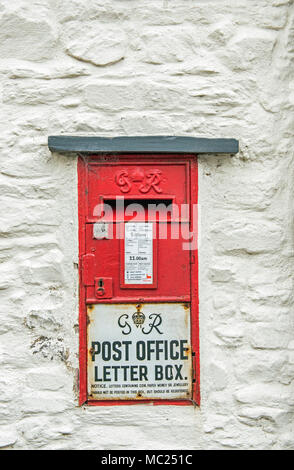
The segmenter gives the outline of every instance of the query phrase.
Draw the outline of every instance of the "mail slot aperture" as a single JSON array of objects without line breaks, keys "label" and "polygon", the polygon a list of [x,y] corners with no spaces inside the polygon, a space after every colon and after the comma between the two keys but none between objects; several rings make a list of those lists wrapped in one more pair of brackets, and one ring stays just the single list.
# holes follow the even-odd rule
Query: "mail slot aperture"
[{"label": "mail slot aperture", "polygon": [[175,197],[165,198],[167,197],[159,198],[158,197],[152,198],[139,198],[117,197],[109,198],[105,197],[96,208],[95,213],[98,217],[98,220],[115,220],[116,222],[128,220],[156,221],[161,221],[174,219],[178,219],[187,215],[187,211],[181,210],[181,207],[175,203]]}]

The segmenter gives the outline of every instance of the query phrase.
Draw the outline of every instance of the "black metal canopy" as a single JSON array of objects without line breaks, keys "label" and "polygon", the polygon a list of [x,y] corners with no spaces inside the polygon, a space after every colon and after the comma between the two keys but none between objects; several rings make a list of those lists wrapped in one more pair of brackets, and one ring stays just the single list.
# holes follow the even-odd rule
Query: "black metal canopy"
[{"label": "black metal canopy", "polygon": [[116,137],[72,136],[61,135],[59,136],[48,136],[48,144],[50,151],[54,152],[65,153],[73,152],[86,154],[101,153],[173,153],[182,154],[186,153],[205,154],[218,154],[222,153],[229,154],[236,154],[239,150],[239,143],[237,139],[221,138],[206,138],[167,136],[128,136]]}]

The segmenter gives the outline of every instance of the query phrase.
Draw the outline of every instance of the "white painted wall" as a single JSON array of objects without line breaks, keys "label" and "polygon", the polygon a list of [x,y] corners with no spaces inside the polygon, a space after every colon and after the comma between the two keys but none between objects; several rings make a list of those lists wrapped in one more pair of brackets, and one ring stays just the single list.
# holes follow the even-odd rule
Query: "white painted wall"
[{"label": "white painted wall", "polygon": [[[9,2],[2,0],[0,4],[0,78],[1,100],[0,143],[1,149],[0,188],[1,192],[0,287],[0,446],[17,449],[124,449],[135,448],[158,449],[231,449],[294,449],[293,418],[294,409],[293,266],[293,90],[294,13],[292,0],[136,0],[16,0]],[[60,133],[86,135],[180,135],[214,137],[232,137],[240,139],[240,153],[234,157],[200,156],[201,244],[200,253],[201,407],[150,406],[78,408],[76,386],[78,359],[78,287],[77,198],[76,158],[49,154],[46,136]]]}]

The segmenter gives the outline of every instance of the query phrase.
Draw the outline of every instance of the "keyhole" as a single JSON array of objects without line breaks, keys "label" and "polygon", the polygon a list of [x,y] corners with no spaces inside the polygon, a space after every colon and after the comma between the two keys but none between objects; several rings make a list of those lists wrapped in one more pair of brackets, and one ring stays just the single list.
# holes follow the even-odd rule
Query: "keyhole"
[{"label": "keyhole", "polygon": [[98,285],[97,287],[96,294],[99,296],[103,296],[105,292],[103,285],[104,287],[104,281],[101,277],[98,281]]}]

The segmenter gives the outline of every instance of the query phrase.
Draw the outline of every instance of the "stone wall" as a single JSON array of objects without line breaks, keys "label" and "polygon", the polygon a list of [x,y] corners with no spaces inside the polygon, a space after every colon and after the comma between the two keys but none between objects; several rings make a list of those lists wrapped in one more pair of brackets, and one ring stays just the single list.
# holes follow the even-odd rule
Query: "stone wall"
[{"label": "stone wall", "polygon": [[[294,19],[293,0],[16,0],[9,2],[1,0],[0,7],[1,170],[0,174],[1,206],[0,231],[1,278],[0,283],[0,447],[18,449],[173,449],[271,449],[294,449],[293,418],[294,411],[293,262],[293,83]],[[151,406],[79,407],[77,401],[78,334],[78,245],[76,156],[51,155],[47,147],[47,135],[63,133],[74,135],[182,135],[202,137],[233,137],[240,140],[240,152],[235,156],[203,156],[199,157],[201,218],[200,279],[201,407]]]}]

